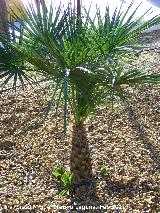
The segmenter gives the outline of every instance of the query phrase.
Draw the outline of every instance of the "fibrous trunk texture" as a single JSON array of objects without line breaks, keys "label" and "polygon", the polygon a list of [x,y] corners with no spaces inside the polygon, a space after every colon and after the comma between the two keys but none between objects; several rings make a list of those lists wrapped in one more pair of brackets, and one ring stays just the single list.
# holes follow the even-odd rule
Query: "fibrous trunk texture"
[{"label": "fibrous trunk texture", "polygon": [[90,152],[87,137],[86,133],[86,129],[84,125],[82,124],[77,124],[73,126],[72,144],[71,155],[70,164],[71,172],[75,173],[74,174],[75,180],[77,182],[83,180],[87,180],[91,178],[92,178],[92,166]]},{"label": "fibrous trunk texture", "polygon": [[7,18],[8,14],[7,13],[7,9],[6,5],[5,0],[0,0],[0,34],[2,31],[3,33],[5,29],[4,28],[4,22],[6,21],[7,23]]}]

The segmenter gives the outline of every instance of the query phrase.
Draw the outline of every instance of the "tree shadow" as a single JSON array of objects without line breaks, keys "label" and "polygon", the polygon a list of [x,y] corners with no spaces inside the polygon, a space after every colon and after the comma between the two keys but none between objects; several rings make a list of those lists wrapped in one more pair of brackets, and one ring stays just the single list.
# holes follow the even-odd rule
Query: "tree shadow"
[{"label": "tree shadow", "polygon": [[[87,138],[86,127],[83,125],[74,125],[73,127],[72,140],[71,144],[72,142],[70,161],[70,171],[74,173],[75,180],[72,191],[71,192],[71,201],[70,205],[75,205],[76,203],[76,206],[87,205],[96,204],[93,206],[99,205],[103,204],[102,203],[96,192],[96,185],[97,179],[93,173],[92,167],[92,163],[91,154],[89,146],[89,142]],[[77,210],[77,212],[81,212],[84,210]]]},{"label": "tree shadow", "polygon": [[136,184],[137,186],[138,179],[136,178],[131,178],[129,181],[125,182],[122,180],[113,180],[108,177],[106,180],[106,186],[105,190],[107,190],[107,192],[110,197],[114,197],[123,198],[127,197],[131,199],[135,196],[136,192],[134,187],[135,187]]},{"label": "tree shadow", "polygon": [[[132,200],[137,194],[146,193],[152,193],[153,189],[158,192],[158,186],[154,187],[153,186],[147,177],[139,178],[140,177],[135,175],[134,177],[130,177],[130,178],[127,182],[123,177],[119,180],[116,180],[115,177],[109,177],[105,179],[106,183],[105,188],[105,193],[109,195],[111,197],[117,197],[120,199],[126,198],[126,197]],[[142,142],[147,150],[149,150],[149,155],[151,159],[152,169],[153,167],[153,172],[155,172],[159,170],[160,166],[159,161],[160,163],[160,158],[159,153],[157,150],[157,146],[151,142],[150,138],[147,133],[147,131],[143,125],[138,121],[137,115],[137,111],[133,109],[134,108],[130,106],[128,102],[124,102],[124,110],[128,117],[128,121],[130,122],[132,128],[138,137]],[[116,119],[116,113],[114,114],[113,112],[113,115],[108,126],[108,128],[109,138],[111,142],[113,139],[112,125]],[[153,202],[153,208],[158,208],[158,196],[156,195]],[[153,105],[151,107],[152,111],[155,110]],[[112,162],[112,154],[110,158]]]},{"label": "tree shadow", "polygon": [[127,113],[130,124],[131,122],[131,126],[135,131],[136,129],[136,133],[139,138],[143,141],[143,143],[148,150],[149,150],[150,154],[150,158],[152,159],[153,163],[153,167],[156,169],[160,169],[160,165],[159,164],[160,160],[160,156],[158,152],[157,150],[156,152],[156,148],[157,148],[154,144],[153,145],[150,141],[147,135],[145,128],[141,125],[137,119],[136,113],[134,111],[131,106],[127,105],[129,106],[125,106],[125,110]]}]

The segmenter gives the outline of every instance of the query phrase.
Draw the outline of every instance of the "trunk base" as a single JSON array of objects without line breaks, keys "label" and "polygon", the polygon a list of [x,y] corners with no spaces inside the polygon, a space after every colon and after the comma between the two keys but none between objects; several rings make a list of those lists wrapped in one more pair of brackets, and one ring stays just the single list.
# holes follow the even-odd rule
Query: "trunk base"
[{"label": "trunk base", "polygon": [[76,187],[78,192],[79,193],[83,191],[86,191],[86,187],[84,187],[89,179],[93,178],[92,168],[92,164],[91,160],[89,147],[87,138],[85,126],[82,124],[78,124],[80,125],[75,125],[73,126],[72,145],[71,153],[70,164],[71,171],[74,175],[75,183],[79,183],[77,184],[80,186]]}]

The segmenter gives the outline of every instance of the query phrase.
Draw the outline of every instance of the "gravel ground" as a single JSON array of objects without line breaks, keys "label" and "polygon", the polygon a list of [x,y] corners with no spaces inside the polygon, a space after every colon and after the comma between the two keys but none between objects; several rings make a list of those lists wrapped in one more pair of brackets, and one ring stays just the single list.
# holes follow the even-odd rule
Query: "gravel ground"
[{"label": "gravel ground", "polygon": [[[68,195],[61,197],[58,193],[60,186],[54,177],[52,173],[61,162],[68,171],[72,134],[72,123],[69,117],[68,135],[66,139],[63,138],[63,115],[59,110],[57,119],[52,112],[44,121],[44,112],[46,111],[49,94],[46,89],[45,91],[28,87],[25,92],[18,89],[16,96],[12,91],[3,93],[0,100],[0,168],[1,173],[0,178],[0,211],[5,212],[20,212],[23,208],[25,213],[31,209],[37,209],[29,212],[119,212],[160,212],[160,199],[159,195],[160,187],[159,163],[160,158],[159,154],[160,148],[160,86],[147,84],[139,87],[138,89],[126,89],[129,99],[129,105],[116,104],[113,113],[110,107],[98,109],[95,116],[89,118],[86,122],[87,132],[93,165],[94,174],[99,177],[95,184],[90,185],[86,193],[78,198],[72,197]],[[140,54],[138,60],[133,61],[134,65],[150,72],[160,72],[160,40],[159,31],[152,33],[154,39],[145,40],[146,44],[156,48]],[[66,208],[70,205],[74,205],[78,208],[92,208],[96,207],[102,209],[84,210],[73,210],[71,211],[57,208]],[[107,165],[110,169],[109,175],[105,177],[100,176],[100,169],[102,165]],[[107,207],[108,211],[102,210]]]}]

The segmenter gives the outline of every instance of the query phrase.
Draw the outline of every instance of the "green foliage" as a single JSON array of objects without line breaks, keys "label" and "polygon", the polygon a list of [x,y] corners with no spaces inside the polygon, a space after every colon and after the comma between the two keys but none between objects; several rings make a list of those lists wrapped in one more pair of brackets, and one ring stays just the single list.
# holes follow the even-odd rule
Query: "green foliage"
[{"label": "green foliage", "polygon": [[74,182],[74,175],[72,173],[66,172],[62,175],[61,180],[63,184],[64,189],[59,193],[62,195],[66,194],[72,187]]},{"label": "green foliage", "polygon": [[58,180],[60,181],[62,176],[63,175],[65,171],[63,167],[64,166],[58,166],[55,171],[54,174],[54,175],[57,179]]},{"label": "green foliage", "polygon": [[[3,79],[2,90],[13,78],[13,87],[15,90],[19,81],[24,86],[26,82],[35,83],[30,76],[33,72],[43,76],[46,81],[50,78],[53,82],[54,87],[51,100],[48,105],[48,110],[54,106],[56,111],[63,103],[64,109],[64,132],[66,135],[68,108],[70,108],[76,124],[83,123],[90,113],[94,113],[97,107],[116,101],[117,97],[121,98],[124,94],[123,85],[127,85],[131,86],[144,83],[160,83],[160,74],[152,74],[136,69],[128,69],[125,65],[133,55],[140,47],[137,43],[138,38],[142,31],[150,27],[160,23],[160,16],[156,16],[146,22],[142,22],[145,15],[151,12],[149,10],[140,17],[136,19],[134,17],[139,6],[130,14],[133,2],[126,11],[122,12],[120,8],[115,10],[111,17],[107,6],[104,18],[98,8],[96,11],[96,15],[93,20],[90,16],[89,11],[84,11],[84,17],[81,21],[81,25],[78,24],[76,11],[69,5],[65,10],[60,6],[55,10],[54,6],[52,2],[47,10],[45,4],[41,4],[36,10],[32,3],[22,12],[23,20],[17,20],[21,26],[18,27],[12,23],[8,23],[14,32],[8,36],[8,33],[0,37],[0,79]],[[14,18],[16,20],[16,13]]]},{"label": "green foliage", "polygon": [[104,165],[100,168],[100,174],[103,176],[105,176],[109,174],[110,170],[110,168]]},{"label": "green foliage", "polygon": [[54,177],[55,176],[57,180],[61,182],[63,186],[63,190],[60,192],[60,196],[61,194],[62,196],[66,194],[72,187],[74,182],[74,175],[72,173],[65,171],[65,169],[61,166],[57,167],[57,168],[54,173]]}]

